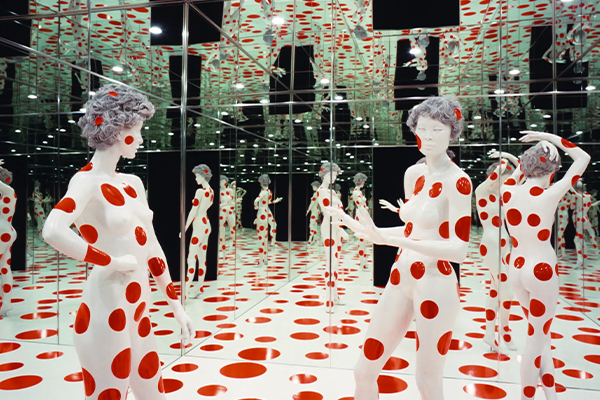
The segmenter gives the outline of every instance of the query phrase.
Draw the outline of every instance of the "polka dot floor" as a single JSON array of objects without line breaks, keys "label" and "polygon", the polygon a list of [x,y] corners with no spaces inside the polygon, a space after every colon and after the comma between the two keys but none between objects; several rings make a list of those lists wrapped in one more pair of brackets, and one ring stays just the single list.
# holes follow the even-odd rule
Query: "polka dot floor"
[{"label": "polka dot floor", "polygon": [[[286,243],[270,245],[268,266],[256,267],[258,252],[254,230],[238,230],[237,253],[230,252],[219,268],[218,280],[205,283],[203,296],[187,300],[187,309],[196,326],[196,338],[181,358],[177,323],[160,292],[153,286],[151,316],[160,354],[164,384],[168,399],[236,399],[351,400],[354,388],[352,369],[357,359],[369,321],[382,290],[372,285],[372,262],[368,271],[359,271],[358,242],[353,240],[343,246],[339,285],[343,303],[330,315],[325,308],[325,256],[318,246],[307,248],[305,243],[294,243],[290,252]],[[62,258],[57,266],[57,254],[37,240],[32,246],[35,250],[30,262],[32,269],[14,273],[13,310],[0,321],[0,399],[26,399],[43,398],[67,400],[84,398],[84,386],[75,350],[72,344],[72,328],[86,275],[86,265]],[[461,309],[456,324],[444,375],[445,399],[520,399],[519,361],[524,348],[527,326],[521,309],[515,300],[512,305],[511,327],[518,350],[496,355],[482,342],[485,326],[485,296],[489,283],[488,273],[481,266],[477,246],[479,238],[474,228],[468,260],[461,267]],[[600,263],[597,256],[590,255],[585,270],[574,270],[575,254],[571,251],[558,263],[561,276],[559,305],[551,331],[558,399],[600,399]],[[379,376],[380,399],[419,399],[414,377],[415,337],[414,324]],[[536,398],[545,398],[539,385]],[[136,399],[130,392],[127,399]],[[373,252],[369,246],[369,261]]]}]

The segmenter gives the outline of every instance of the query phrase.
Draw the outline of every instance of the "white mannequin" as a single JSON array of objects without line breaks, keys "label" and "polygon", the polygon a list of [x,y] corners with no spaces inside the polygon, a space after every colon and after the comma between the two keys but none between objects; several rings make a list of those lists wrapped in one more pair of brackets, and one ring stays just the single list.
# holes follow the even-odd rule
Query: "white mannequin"
[{"label": "white mannequin", "polygon": [[[141,131],[143,122],[152,116],[154,109],[145,97],[124,85],[110,84],[99,89],[94,97],[86,103],[86,113],[79,121],[89,145],[96,150],[90,163],[73,176],[65,195],[49,215],[42,234],[46,242],[59,251],[72,258],[95,265],[85,284],[82,299],[74,325],[74,343],[83,371],[86,399],[111,398],[125,398],[129,386],[137,399],[165,400],[155,339],[152,333],[149,315],[150,299],[149,269],[182,328],[181,339],[187,344],[194,336],[193,324],[179,301],[165,261],[165,256],[157,239],[152,224],[153,213],[148,207],[143,183],[137,176],[115,172],[120,157],[133,159],[142,140]],[[68,227],[75,223],[83,237],[79,236]]]},{"label": "white mannequin", "polygon": [[[214,198],[214,193],[208,182],[212,176],[210,168],[206,164],[201,164],[193,168],[196,181],[201,188],[197,189],[185,227],[186,232],[190,225],[192,225],[192,234],[187,261],[188,269],[186,279],[188,287],[188,297],[193,298],[199,297],[203,291],[203,283],[205,278],[206,268],[206,256],[208,241],[211,231],[211,226],[210,221],[207,216],[207,210],[212,206]],[[198,278],[197,285],[192,288],[191,283],[196,270],[196,266],[198,266]]]},{"label": "white mannequin", "polygon": [[[354,201],[349,201],[346,210],[349,216],[350,215],[351,217],[355,217],[355,205]],[[351,197],[354,189],[352,188],[350,188],[349,197]]]},{"label": "white mannequin", "polygon": [[[354,180],[355,186],[353,190],[352,197],[351,201],[348,203],[354,203],[356,210],[362,209],[368,214],[369,212],[364,194],[363,194],[361,189],[363,188],[367,178],[365,174],[359,173],[355,175]],[[359,238],[359,263],[361,270],[366,271],[368,268],[367,264],[366,243],[363,238]]]},{"label": "white mannequin", "polygon": [[259,176],[259,182],[261,186],[261,190],[254,202],[254,209],[257,210],[257,216],[254,222],[256,226],[258,237],[260,243],[259,252],[259,259],[257,266],[265,265],[267,260],[267,244],[269,228],[270,228],[271,239],[271,243],[275,245],[276,239],[276,229],[277,225],[275,220],[269,207],[270,204],[276,204],[282,201],[282,197],[272,200],[272,193],[268,186],[271,181],[267,174]]},{"label": "white mannequin", "polygon": [[236,231],[234,208],[235,208],[234,191],[227,187],[228,179],[227,177],[222,175],[220,178],[220,204],[219,227],[219,240],[221,251],[221,256],[224,260],[227,254],[226,237],[226,225],[229,225],[231,239],[232,241],[232,246],[235,246],[235,229]]},{"label": "white mannequin", "polygon": [[16,207],[16,201],[17,197],[13,188],[9,186],[12,181],[12,173],[1,167],[3,160],[0,160],[0,282],[2,285],[0,289],[2,304],[0,308],[0,316],[6,315],[12,308],[12,292],[13,278],[10,263],[12,245],[16,239],[17,235],[15,230],[11,224]]},{"label": "white mannequin", "polygon": [[576,229],[576,232],[574,240],[577,252],[577,267],[580,268],[584,267],[584,261],[588,256],[584,250],[585,238],[585,232],[587,232],[590,237],[594,251],[597,251],[597,241],[594,229],[593,229],[589,219],[589,212],[592,206],[592,197],[585,189],[584,185],[580,181],[575,184],[575,188],[571,188],[570,191],[572,198],[571,207],[573,211],[573,222]]},{"label": "white mannequin", "polygon": [[247,192],[244,188],[240,187],[236,187],[235,209],[236,211],[236,224],[237,228],[242,228],[242,206],[243,198],[246,194]]},{"label": "white mannequin", "polygon": [[[453,327],[459,308],[458,285],[456,275],[448,261],[461,263],[467,256],[471,219],[471,183],[467,175],[452,162],[446,151],[451,140],[457,140],[462,130],[463,123],[458,101],[445,97],[431,97],[412,109],[407,124],[417,137],[418,148],[426,157],[426,163],[413,165],[406,170],[404,182],[406,202],[400,209],[401,218],[407,222],[405,226],[390,228],[377,228],[364,210],[357,210],[359,221],[330,208],[329,212],[338,217],[359,236],[372,242],[401,248],[393,267],[390,279],[372,316],[359,360],[354,369],[356,383],[355,400],[376,400],[378,396],[377,379],[381,370],[405,335],[411,322],[415,319],[417,336],[416,369],[416,381],[422,400],[443,400],[443,366],[451,341]],[[428,115],[437,115],[437,120]]]},{"label": "white mannequin", "polygon": [[[482,266],[488,269],[490,276],[491,283],[486,299],[486,332],[483,340],[493,351],[500,352],[500,343],[504,343],[510,350],[516,350],[516,346],[512,340],[509,325],[511,303],[513,294],[507,281],[507,257],[510,253],[510,238],[499,215],[500,189],[500,184],[510,177],[515,169],[504,160],[501,160],[494,169],[488,169],[488,175],[485,181],[478,186],[475,191],[477,210],[483,230],[482,236],[479,248],[482,259]],[[514,165],[518,165],[518,159],[511,154],[503,151],[501,156]],[[499,158],[501,154],[495,150],[490,153],[490,158]],[[496,321],[498,321],[498,339],[496,343]]]},{"label": "white mannequin", "polygon": [[557,208],[558,218],[558,229],[557,240],[560,253],[563,258],[565,257],[565,248],[566,246],[564,236],[565,229],[567,228],[569,220],[569,215],[568,210],[572,208],[571,203],[573,200],[570,191],[561,198]]},{"label": "white mannequin", "polygon": [[324,216],[321,225],[320,234],[325,248],[326,262],[326,267],[329,271],[325,273],[325,278],[329,280],[327,282],[328,294],[326,304],[327,312],[335,312],[334,304],[343,305],[338,292],[338,275],[341,247],[342,249],[342,241],[348,241],[348,235],[341,226],[341,219],[337,217],[332,217],[330,213],[326,213],[325,209],[333,209],[338,210],[343,213],[343,204],[337,194],[332,188],[338,175],[341,171],[338,165],[334,163],[324,162],[320,170],[319,175],[323,181],[317,192],[317,199]]},{"label": "white mannequin", "polygon": [[34,190],[31,199],[34,203],[34,217],[36,221],[38,233],[41,235],[46,219],[46,214],[43,205],[43,195],[40,189],[40,182],[35,180],[34,186]]},{"label": "white mannequin", "polygon": [[47,189],[46,191],[46,195],[43,200],[44,205],[44,209],[47,215],[50,212],[53,207],[54,198],[52,197],[48,191]]},{"label": "white mannequin", "polygon": [[308,245],[311,245],[317,242],[319,234],[318,217],[319,219],[320,213],[319,204],[317,200],[317,191],[320,185],[316,180],[311,185],[314,193],[313,194],[309,207],[307,211],[308,216],[310,213],[309,234]]},{"label": "white mannequin", "polygon": [[[521,363],[521,400],[528,400],[534,397],[540,379],[547,400],[557,400],[554,381],[554,363],[551,355],[550,328],[555,312],[558,298],[559,284],[557,265],[557,257],[550,240],[556,207],[562,198],[585,171],[590,159],[589,155],[573,144],[555,135],[541,132],[523,131],[522,142],[540,141],[537,145],[527,150],[521,157],[521,163],[514,173],[502,187],[503,205],[502,209],[513,244],[513,248],[510,255],[509,281],[514,292],[523,308],[528,321],[528,335]],[[560,159],[556,146],[566,153],[574,160],[563,178],[550,185],[554,176],[554,172],[560,168]],[[520,184],[522,176],[527,178]]]}]

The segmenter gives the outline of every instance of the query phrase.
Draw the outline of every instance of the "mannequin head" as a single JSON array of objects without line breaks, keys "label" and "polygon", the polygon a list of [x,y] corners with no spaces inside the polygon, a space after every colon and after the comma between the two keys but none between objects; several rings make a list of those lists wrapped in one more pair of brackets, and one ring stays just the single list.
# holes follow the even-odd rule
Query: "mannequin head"
[{"label": "mannequin head", "polygon": [[192,171],[195,175],[196,177],[196,181],[199,185],[203,183],[204,182],[209,182],[212,176],[212,174],[210,168],[205,164],[200,164],[196,166],[195,166]]},{"label": "mannequin head", "polygon": [[34,190],[38,191],[40,190],[40,186],[41,186],[40,182],[36,180],[34,183]]},{"label": "mannequin head", "polygon": [[340,192],[341,190],[341,185],[337,183],[334,186],[336,192]]},{"label": "mannequin head", "polygon": [[320,186],[320,182],[317,181],[313,181],[311,184],[311,185],[313,189],[313,191],[317,191]]},{"label": "mannequin head", "polygon": [[340,167],[336,163],[328,162],[323,163],[319,172],[319,175],[323,182],[327,184],[335,182],[336,178],[341,172]]},{"label": "mannequin head", "polygon": [[463,129],[462,110],[458,100],[452,97],[436,96],[428,99],[411,109],[407,122],[407,124],[416,137],[419,150],[426,156],[446,153],[450,141],[454,141],[458,139]]},{"label": "mannequin head", "polygon": [[575,184],[573,187],[574,187],[574,189],[581,193],[583,193],[587,190],[585,190],[585,186],[580,178]]},{"label": "mannequin head", "polygon": [[258,181],[261,187],[262,188],[264,189],[268,187],[271,182],[271,181],[268,175],[266,174],[264,174],[259,177]]},{"label": "mannequin head", "polygon": [[122,154],[126,157],[132,159],[141,141],[141,127],[143,123],[154,115],[154,106],[145,96],[126,86],[117,84],[108,84],[99,89],[94,96],[85,104],[86,114],[78,120],[78,124],[82,129],[82,137],[86,138],[91,149],[104,150],[116,144],[123,146]]},{"label": "mannequin head", "polygon": [[353,181],[356,187],[362,188],[366,182],[367,178],[368,177],[364,174],[362,173],[358,173],[354,176]]},{"label": "mannequin head", "polygon": [[227,176],[223,175],[221,175],[219,180],[221,188],[222,187],[226,187],[229,180]]},{"label": "mannequin head", "polygon": [[0,167],[0,181],[1,181],[6,184],[9,185],[12,183],[13,176],[12,172],[11,172],[6,169],[2,167]]},{"label": "mannequin head", "polygon": [[[536,145],[530,148],[523,153],[520,159],[521,170],[526,178],[548,177],[546,184],[548,187],[552,176],[560,167],[561,160],[559,155],[555,161],[550,159],[550,152],[545,149],[539,141]],[[545,144],[549,146],[554,146],[550,143],[546,142]]]}]

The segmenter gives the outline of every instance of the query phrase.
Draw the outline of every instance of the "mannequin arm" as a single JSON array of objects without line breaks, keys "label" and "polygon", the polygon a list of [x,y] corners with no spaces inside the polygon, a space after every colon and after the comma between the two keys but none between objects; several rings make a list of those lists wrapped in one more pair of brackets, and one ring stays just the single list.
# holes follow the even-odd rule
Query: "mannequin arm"
[{"label": "mannequin arm", "polygon": [[15,191],[14,193],[14,189],[10,186],[1,181],[0,182],[0,193],[3,197],[5,196],[14,197]]},{"label": "mannequin arm", "polygon": [[271,204],[276,204],[282,201],[283,199],[284,198],[280,197],[276,199],[271,202]]},{"label": "mannequin arm", "polygon": [[194,220],[196,215],[197,215],[198,207],[205,197],[205,196],[202,195],[203,190],[201,189],[197,189],[195,196],[192,203],[192,208],[189,213],[186,221],[185,230],[186,233],[188,229],[191,224]]}]

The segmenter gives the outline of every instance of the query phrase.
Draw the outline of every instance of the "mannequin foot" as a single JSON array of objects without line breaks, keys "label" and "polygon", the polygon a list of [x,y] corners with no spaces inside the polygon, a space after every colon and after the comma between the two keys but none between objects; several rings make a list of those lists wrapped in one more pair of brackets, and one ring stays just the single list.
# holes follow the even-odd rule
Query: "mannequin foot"
[{"label": "mannequin foot", "polygon": [[482,341],[490,347],[490,351],[497,353],[500,353],[500,350],[495,341],[494,337],[492,336],[485,335]]},{"label": "mannequin foot", "polygon": [[10,304],[3,305],[0,309],[0,317],[5,316],[6,316],[8,312],[12,310],[13,308],[12,304],[8,303]]},{"label": "mannequin foot", "polygon": [[513,340],[509,341],[510,342],[503,341],[503,343],[508,350],[512,351],[516,351],[517,349],[517,347]]},{"label": "mannequin foot", "polygon": [[334,300],[335,305],[341,305],[341,306],[345,305],[345,302],[343,301],[338,297],[338,298]]},{"label": "mannequin foot", "polygon": [[198,289],[194,288],[188,292],[188,298],[193,299],[195,299],[201,296],[202,292]]}]

